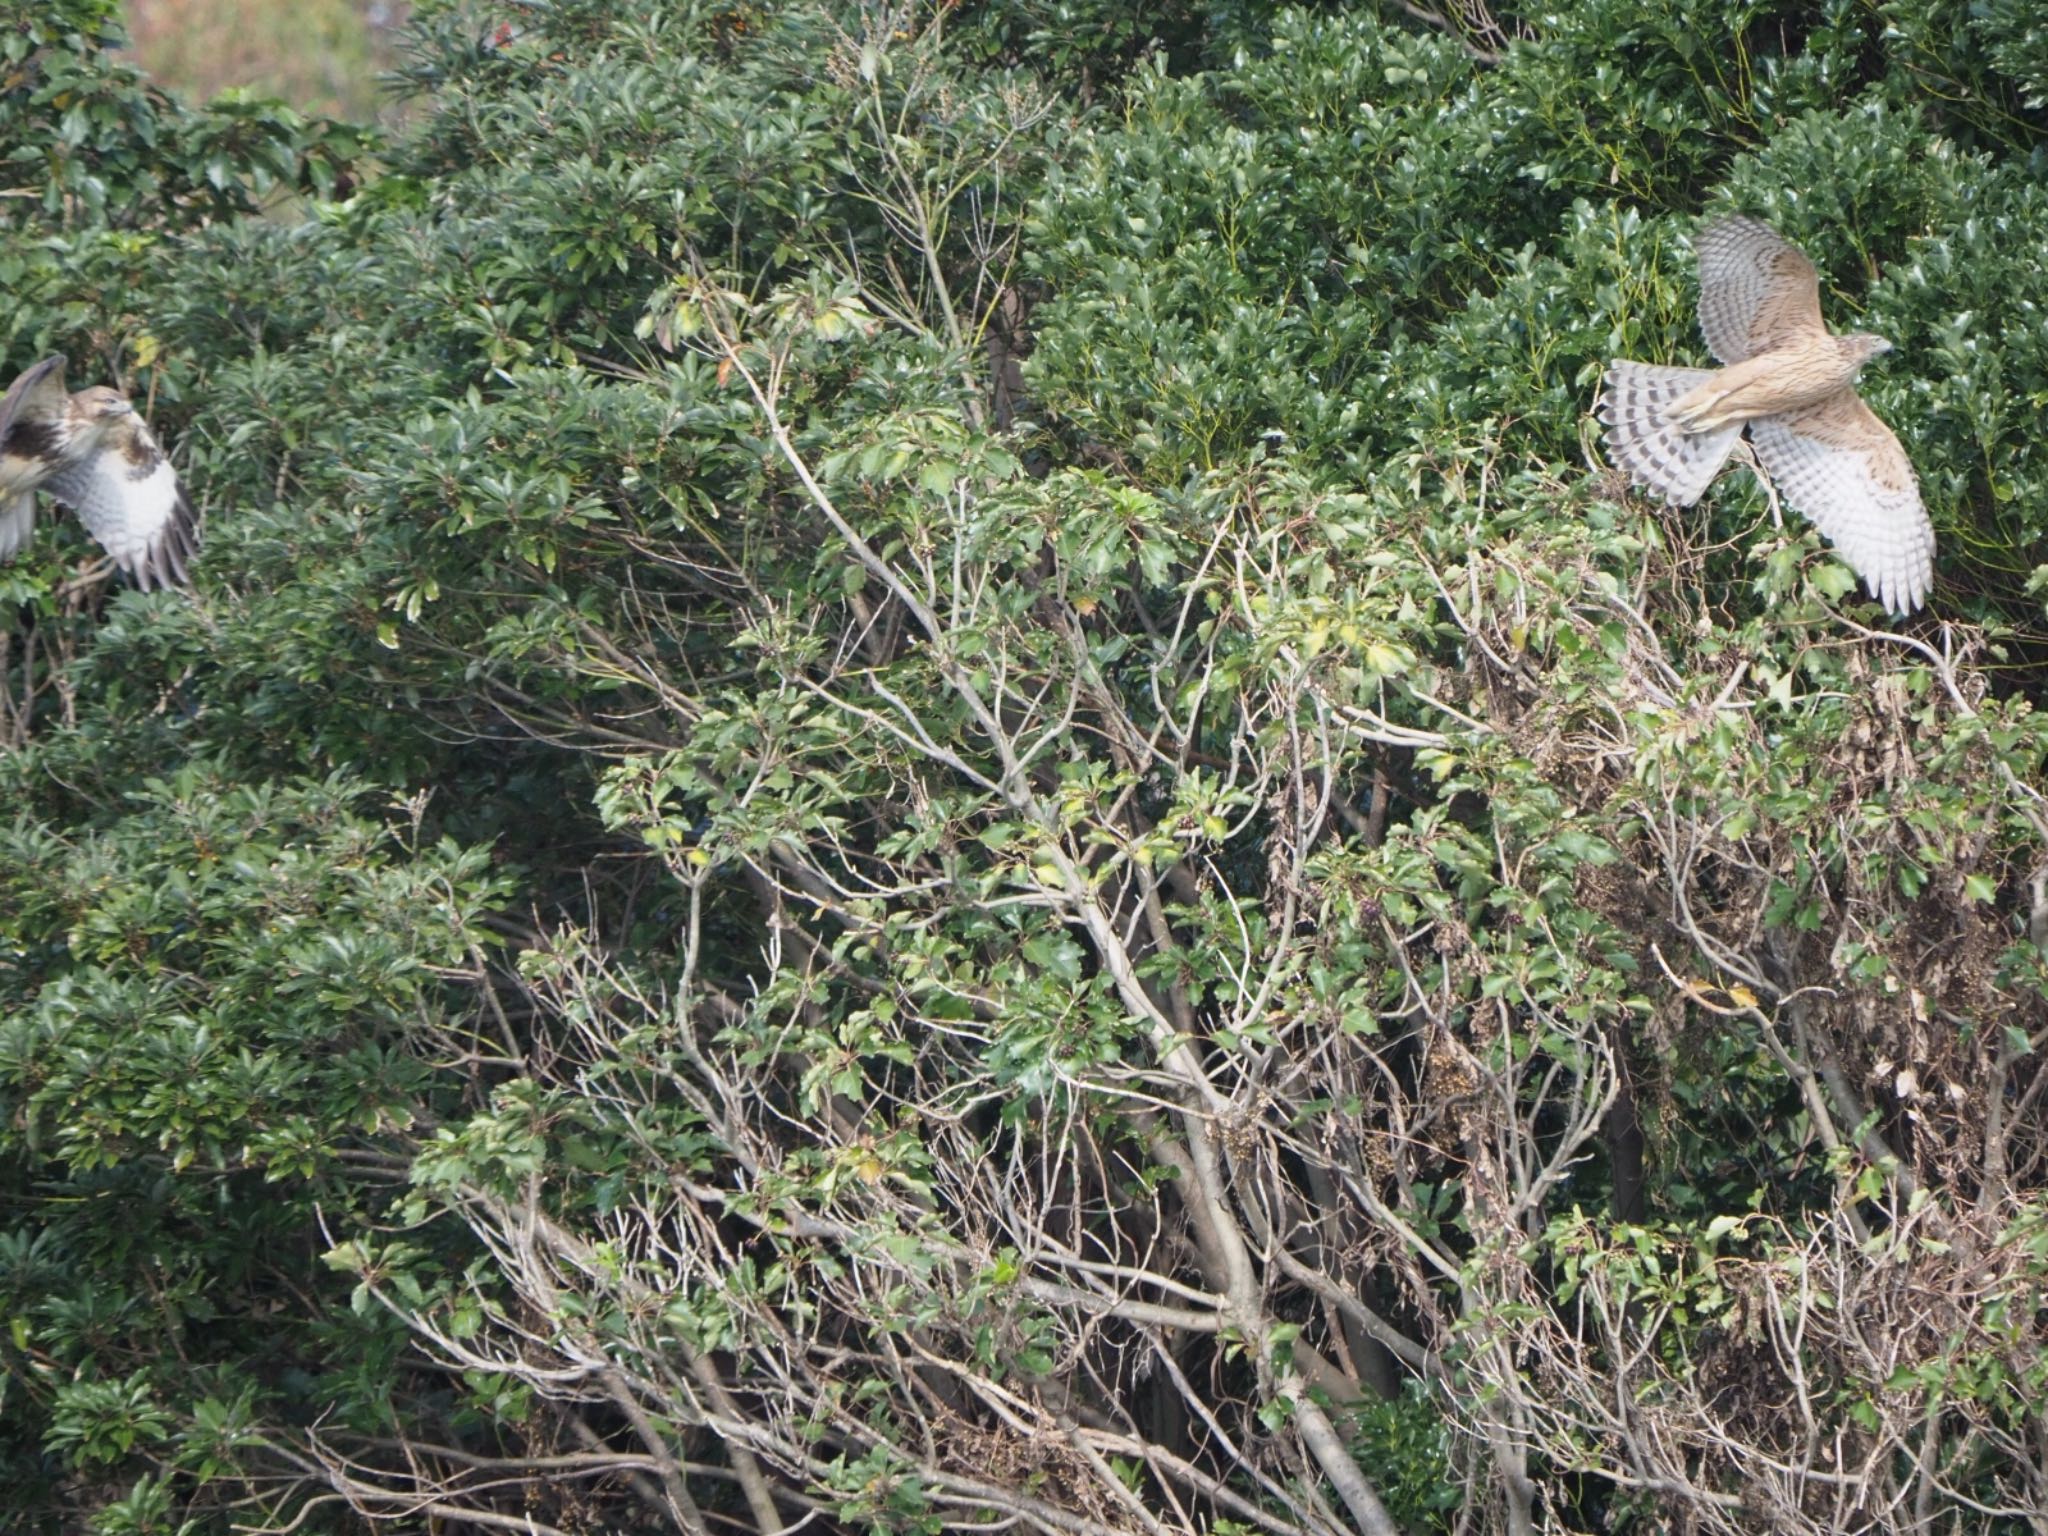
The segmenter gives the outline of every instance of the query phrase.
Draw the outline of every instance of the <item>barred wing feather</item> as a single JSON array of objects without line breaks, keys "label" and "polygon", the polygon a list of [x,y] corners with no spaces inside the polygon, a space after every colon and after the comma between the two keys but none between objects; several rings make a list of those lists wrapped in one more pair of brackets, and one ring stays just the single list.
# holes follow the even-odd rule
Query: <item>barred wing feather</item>
[{"label": "barred wing feather", "polygon": [[1932,586],[1934,534],[1909,460],[1897,438],[1851,389],[1803,410],[1755,419],[1748,425],[1756,452],[1785,501],[1812,521],[1887,610],[1902,617],[1923,605]]},{"label": "barred wing feather", "polygon": [[196,550],[196,525],[170,463],[139,420],[131,423],[127,443],[112,441],[51,477],[44,487],[75,512],[92,536],[143,591],[187,583],[186,565]]},{"label": "barred wing feather", "polygon": [[1700,270],[1699,324],[1713,354],[1727,365],[1826,333],[1820,310],[1817,271],[1802,252],[1761,222],[1740,215],[1717,220],[1701,231],[1694,242]]}]

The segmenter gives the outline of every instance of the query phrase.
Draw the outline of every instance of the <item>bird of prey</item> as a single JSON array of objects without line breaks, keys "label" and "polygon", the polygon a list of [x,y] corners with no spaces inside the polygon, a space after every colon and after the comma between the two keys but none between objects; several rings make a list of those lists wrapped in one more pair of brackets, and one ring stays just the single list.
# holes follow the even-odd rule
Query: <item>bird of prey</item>
[{"label": "bird of prey", "polygon": [[1931,588],[1934,536],[1910,461],[1896,437],[1856,394],[1853,381],[1867,360],[1890,349],[1890,342],[1871,334],[1832,335],[1821,320],[1817,271],[1801,251],[1759,221],[1735,215],[1710,223],[1694,242],[1700,269],[1699,321],[1708,346],[1725,367],[1709,371],[1616,360],[1609,364],[1598,409],[1613,458],[1633,480],[1683,507],[1697,501],[1747,428],[1752,449],[1785,501],[1810,519],[1889,612],[1903,616],[1922,606]]},{"label": "bird of prey", "polygon": [[0,400],[0,563],[14,558],[32,533],[36,493],[44,490],[74,511],[97,542],[143,591],[187,584],[186,564],[197,548],[195,523],[168,459],[127,398],[108,386],[67,392],[64,379],[66,359],[60,354],[43,359],[18,376]]}]

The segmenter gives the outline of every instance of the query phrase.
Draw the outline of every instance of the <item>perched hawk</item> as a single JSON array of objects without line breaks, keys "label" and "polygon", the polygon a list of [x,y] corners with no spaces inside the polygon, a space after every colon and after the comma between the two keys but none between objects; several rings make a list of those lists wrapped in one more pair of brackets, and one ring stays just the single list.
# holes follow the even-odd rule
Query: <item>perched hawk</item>
[{"label": "perched hawk", "polygon": [[1711,350],[1726,366],[1715,371],[1616,361],[1609,365],[1598,410],[1613,458],[1635,482],[1660,493],[1673,505],[1690,506],[1704,492],[1747,427],[1753,450],[1786,502],[1809,518],[1890,612],[1903,616],[1922,606],[1931,587],[1934,537],[1910,462],[1896,437],[1857,395],[1853,382],[1866,360],[1890,349],[1890,342],[1870,334],[1831,335],[1822,323],[1816,269],[1800,251],[1759,221],[1735,216],[1706,226],[1695,243],[1700,269],[1699,323]]},{"label": "perched hawk", "polygon": [[0,400],[0,563],[9,560],[24,546],[32,532],[36,492],[45,491],[72,509],[97,541],[143,591],[187,583],[186,564],[197,548],[194,520],[167,458],[128,400],[113,388],[95,387],[69,394],[64,386],[65,357],[55,354],[21,373]]}]

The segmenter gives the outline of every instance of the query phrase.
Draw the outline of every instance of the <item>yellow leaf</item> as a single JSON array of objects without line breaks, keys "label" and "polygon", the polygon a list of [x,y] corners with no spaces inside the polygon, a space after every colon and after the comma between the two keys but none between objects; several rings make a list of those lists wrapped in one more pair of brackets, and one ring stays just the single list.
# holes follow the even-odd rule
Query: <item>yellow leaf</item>
[{"label": "yellow leaf", "polygon": [[1406,669],[1406,658],[1399,650],[1384,644],[1375,642],[1366,647],[1364,660],[1369,669],[1382,676],[1395,676]]}]

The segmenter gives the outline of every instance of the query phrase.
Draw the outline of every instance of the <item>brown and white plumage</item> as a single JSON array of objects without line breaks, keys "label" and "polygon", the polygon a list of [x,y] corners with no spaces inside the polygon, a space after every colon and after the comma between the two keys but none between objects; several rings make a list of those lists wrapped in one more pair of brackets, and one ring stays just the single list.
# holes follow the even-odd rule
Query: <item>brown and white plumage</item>
[{"label": "brown and white plumage", "polygon": [[36,493],[46,492],[74,510],[97,542],[143,591],[187,583],[187,563],[196,550],[196,526],[170,463],[130,402],[116,390],[102,386],[71,393],[64,388],[64,356],[55,354],[20,374],[0,401],[0,563],[16,555],[32,534]]},{"label": "brown and white plumage", "polygon": [[1901,616],[1923,605],[1931,585],[1934,537],[1910,463],[1898,440],[1854,392],[1856,374],[1869,358],[1889,349],[1889,343],[1869,334],[1831,335],[1822,321],[1816,270],[1801,252],[1759,221],[1738,216],[1717,220],[1695,242],[1701,271],[1700,324],[1711,351],[1727,366],[1714,370],[1672,368],[1618,360],[1609,365],[1598,410],[1615,460],[1635,482],[1658,492],[1674,505],[1692,505],[1704,491],[1746,428],[1759,460],[1785,501],[1813,521],[1886,608]]},{"label": "brown and white plumage", "polygon": [[1731,365],[1828,334],[1820,311],[1818,273],[1803,253],[1758,220],[1733,215],[1716,221],[1701,231],[1694,244],[1700,271],[1699,324],[1710,349],[1721,362]]},{"label": "brown and white plumage", "polygon": [[1617,426],[1627,423],[1627,430],[1610,430],[1608,443],[1615,459],[1635,483],[1658,487],[1674,505],[1692,505],[1715,477],[1742,431],[1740,424],[1709,432],[1689,432],[1667,418],[1671,407],[1713,376],[1713,371],[1615,361],[1607,371],[1602,418]]},{"label": "brown and white plumage", "polygon": [[1786,501],[1806,514],[1890,612],[1908,614],[1924,604],[1931,585],[1935,540],[1911,464],[1897,438],[1853,391],[1844,391],[1812,407],[1751,422],[1749,436],[1762,464]]}]

